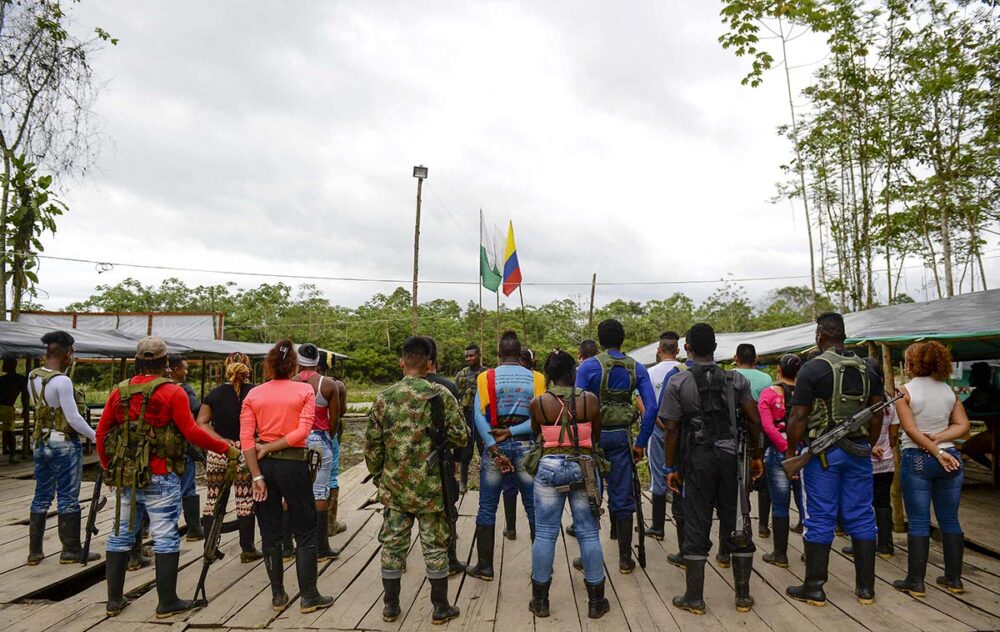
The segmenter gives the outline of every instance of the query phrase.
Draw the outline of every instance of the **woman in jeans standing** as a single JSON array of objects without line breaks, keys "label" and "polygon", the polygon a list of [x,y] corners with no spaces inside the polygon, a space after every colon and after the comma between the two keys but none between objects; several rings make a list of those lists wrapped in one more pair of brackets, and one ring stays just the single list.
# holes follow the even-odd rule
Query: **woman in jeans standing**
[{"label": "woman in jeans standing", "polygon": [[589,602],[588,617],[599,618],[609,610],[609,602],[604,596],[605,582],[604,565],[597,518],[593,515],[587,493],[580,485],[583,481],[583,467],[594,468],[593,448],[599,441],[601,429],[599,400],[593,394],[574,387],[575,375],[575,360],[570,354],[557,350],[548,355],[544,367],[549,388],[545,394],[535,397],[530,404],[532,428],[543,443],[543,451],[533,483],[536,534],[532,547],[532,598],[528,608],[538,617],[549,617],[549,593],[556,542],[559,534],[564,504],[568,498],[582,559]]},{"label": "woman in jeans standing", "polygon": [[[787,549],[790,526],[790,504],[793,485],[799,481],[789,481],[782,467],[788,443],[785,431],[785,424],[788,412],[786,403],[791,401],[796,378],[802,365],[801,359],[793,354],[784,354],[779,360],[777,382],[760,393],[758,405],[766,445],[765,464],[771,498],[774,549],[772,553],[764,555],[763,561],[784,568],[788,568]],[[795,488],[796,504],[801,510],[801,490]]]},{"label": "woman in jeans standing", "polygon": [[295,553],[301,612],[308,613],[331,605],[334,599],[320,595],[317,589],[316,515],[306,445],[315,417],[315,395],[310,384],[291,381],[297,367],[296,353],[290,340],[280,340],[268,353],[264,361],[265,376],[271,380],[253,389],[245,397],[240,418],[240,440],[248,468],[252,475],[252,490],[261,531],[264,560],[272,590],[272,608],[280,612],[290,601],[284,589],[281,550],[282,499],[287,504],[297,545]]},{"label": "woman in jeans standing", "polygon": [[958,510],[964,474],[961,458],[952,441],[968,433],[970,425],[964,407],[945,380],[952,373],[951,356],[948,349],[936,341],[912,344],[905,352],[905,369],[912,378],[902,389],[904,397],[896,403],[896,411],[903,431],[900,473],[904,504],[909,521],[908,544],[908,571],[905,579],[892,582],[896,589],[918,597],[926,595],[924,580],[929,549],[930,529],[930,508],[932,501],[942,535],[945,563],[945,575],[937,578],[936,583],[953,593],[965,592],[961,581],[964,538],[958,518]]}]

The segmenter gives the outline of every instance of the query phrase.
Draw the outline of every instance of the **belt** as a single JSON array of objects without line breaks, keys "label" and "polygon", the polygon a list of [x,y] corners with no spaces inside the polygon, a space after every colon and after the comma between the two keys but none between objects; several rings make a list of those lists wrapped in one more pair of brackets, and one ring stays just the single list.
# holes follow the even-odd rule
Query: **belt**
[{"label": "belt", "polygon": [[[559,446],[557,447],[551,447],[543,448],[543,456],[557,455],[576,456],[577,450],[572,447]],[[578,451],[580,455],[588,455],[592,454],[592,449],[587,447],[580,447]]]},{"label": "belt", "polygon": [[291,447],[278,451],[269,453],[267,457],[279,460],[307,462],[308,460],[308,448],[297,448]]}]

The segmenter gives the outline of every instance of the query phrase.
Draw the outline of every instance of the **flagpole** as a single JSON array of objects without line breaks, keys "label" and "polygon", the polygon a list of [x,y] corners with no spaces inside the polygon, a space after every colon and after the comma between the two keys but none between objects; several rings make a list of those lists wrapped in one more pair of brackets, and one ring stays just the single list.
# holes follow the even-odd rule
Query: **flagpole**
[{"label": "flagpole", "polygon": [[482,294],[483,284],[483,266],[481,248],[482,250],[483,220],[483,216],[482,209],[480,209],[480,248],[478,253],[479,255],[479,310],[479,345],[481,350],[483,346],[484,322],[484,318],[482,302],[483,292]]},{"label": "flagpole", "polygon": [[525,346],[528,346],[528,333],[524,302],[522,288],[521,284],[519,284],[518,287],[521,309],[522,323],[524,342]]},{"label": "flagpole", "polygon": [[497,292],[495,292],[496,296],[496,348],[497,350],[499,346],[500,336],[500,320],[501,322],[500,314],[499,287]]}]

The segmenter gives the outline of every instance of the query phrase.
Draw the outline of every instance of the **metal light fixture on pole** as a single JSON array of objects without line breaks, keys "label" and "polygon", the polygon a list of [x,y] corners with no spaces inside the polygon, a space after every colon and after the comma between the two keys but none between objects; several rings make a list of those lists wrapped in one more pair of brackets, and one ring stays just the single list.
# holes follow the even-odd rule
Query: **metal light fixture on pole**
[{"label": "metal light fixture on pole", "polygon": [[415,231],[414,238],[413,280],[412,289],[411,332],[411,334],[416,335],[418,327],[418,270],[421,205],[422,184],[423,180],[428,177],[428,169],[422,165],[413,167],[413,177],[418,179],[416,205]]}]

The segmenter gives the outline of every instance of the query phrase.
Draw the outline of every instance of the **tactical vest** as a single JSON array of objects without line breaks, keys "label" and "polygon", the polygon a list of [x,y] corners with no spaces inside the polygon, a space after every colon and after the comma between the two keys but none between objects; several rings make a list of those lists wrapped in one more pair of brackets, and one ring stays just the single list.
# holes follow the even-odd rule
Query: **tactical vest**
[{"label": "tactical vest", "polygon": [[734,439],[732,415],[735,415],[735,394],[734,379],[732,373],[723,369],[717,365],[704,365],[696,364],[688,369],[693,376],[699,394],[700,412],[686,414],[682,421],[688,440],[694,445],[712,444],[721,441]]},{"label": "tactical vest", "polygon": [[[855,355],[843,356],[832,350],[827,350],[815,358],[830,364],[832,372],[833,387],[830,399],[816,399],[807,422],[807,437],[810,442],[832,427],[866,407],[870,392],[870,385],[867,372],[867,367],[862,359]],[[863,387],[860,395],[848,395],[843,392],[843,377],[848,370],[854,370],[860,373]],[[863,426],[850,435],[849,438],[866,438],[868,434],[867,427]]]},{"label": "tactical vest", "polygon": [[456,385],[460,394],[460,399],[459,403],[463,410],[473,407],[477,385],[477,381],[479,374],[486,370],[481,368],[476,370],[466,367],[461,370],[457,376]]},{"label": "tactical vest", "polygon": [[[35,408],[35,420],[32,438],[33,444],[42,441],[47,442],[52,431],[62,432],[69,438],[76,437],[76,432],[68,422],[61,406],[50,406],[46,398],[46,386],[54,377],[66,375],[62,372],[39,368],[29,372],[29,382],[32,398]],[[41,381],[41,390],[36,392],[33,378],[39,377]],[[75,390],[73,396],[79,409],[83,400]]]},{"label": "tactical vest", "polygon": [[[636,362],[632,357],[615,358],[605,351],[595,356],[601,367],[600,398],[602,428],[611,429],[615,428],[630,427],[639,420],[639,412],[634,403],[634,394],[637,384]],[[612,370],[617,367],[625,369],[629,375],[629,386],[625,389],[614,389],[609,387],[608,383]]]},{"label": "tactical vest", "polygon": [[[128,379],[117,385],[124,422],[114,426],[108,433],[105,442],[105,453],[108,457],[109,463],[105,476],[110,485],[116,488],[117,502],[115,521],[115,532],[117,536],[120,522],[121,492],[123,488],[131,489],[129,522],[130,529],[134,527],[136,500],[136,491],[149,485],[152,477],[150,466],[150,457],[159,457],[166,461],[167,471],[182,475],[184,470],[187,441],[171,422],[161,427],[154,427],[146,424],[146,408],[155,390],[162,385],[172,383],[167,378],[159,377],[147,383],[131,384]],[[140,394],[142,399],[138,416],[132,419],[130,412],[130,400]]]}]

